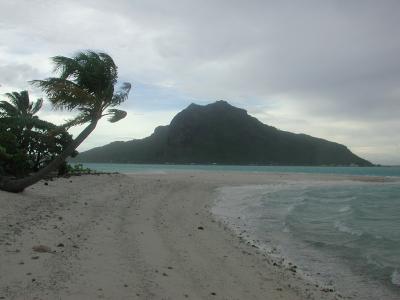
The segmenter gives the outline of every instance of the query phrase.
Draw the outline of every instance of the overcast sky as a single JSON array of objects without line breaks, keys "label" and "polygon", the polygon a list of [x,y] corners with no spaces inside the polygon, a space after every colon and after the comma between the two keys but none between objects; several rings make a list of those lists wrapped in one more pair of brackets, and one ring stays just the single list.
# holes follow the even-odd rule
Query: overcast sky
[{"label": "overcast sky", "polygon": [[[170,1],[96,0],[63,1],[47,0],[0,0],[0,99],[7,92],[28,89],[34,98],[42,96],[40,92],[32,88],[26,81],[53,76],[50,57],[57,55],[71,56],[78,51],[90,49],[106,52],[112,56],[119,67],[120,80],[131,82],[133,86],[130,97],[122,108],[128,110],[128,117],[116,124],[101,122],[96,130],[79,149],[84,150],[116,140],[125,140],[149,136],[157,125],[167,125],[173,116],[192,102],[204,104],[223,99],[246,110],[263,122],[283,130],[312,135],[345,144],[355,153],[375,163],[400,164],[400,0],[319,1],[183,0]],[[39,116],[59,124],[74,113],[54,112],[47,102]],[[72,133],[80,132],[78,127]]]}]

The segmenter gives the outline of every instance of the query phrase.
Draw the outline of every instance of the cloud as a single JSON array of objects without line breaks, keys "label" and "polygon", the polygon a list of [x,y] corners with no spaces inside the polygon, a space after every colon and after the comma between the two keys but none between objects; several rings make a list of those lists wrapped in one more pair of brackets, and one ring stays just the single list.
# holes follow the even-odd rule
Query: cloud
[{"label": "cloud", "polygon": [[[3,0],[0,6],[0,64],[10,76],[0,74],[0,80],[9,80],[7,87],[22,89],[25,81],[37,76],[50,77],[51,65],[48,58],[54,55],[72,55],[76,51],[89,48],[108,52],[118,64],[121,81],[133,82],[132,95],[125,108],[148,112],[178,111],[191,102],[204,102],[225,99],[265,118],[261,120],[289,131],[299,130],[344,143],[357,153],[378,162],[400,163],[399,145],[400,79],[400,44],[398,24],[400,17],[400,3],[394,0],[378,1],[264,1],[212,0],[196,1],[186,0],[164,1],[159,0],[137,1],[78,0],[65,2],[45,0],[37,1]],[[105,143],[118,138],[105,133],[107,129],[99,128],[99,142]],[[153,128],[159,120],[154,118]],[[354,132],[355,123],[359,128]]]},{"label": "cloud", "polygon": [[26,89],[29,87],[29,83],[27,82],[27,78],[39,78],[39,71],[30,65],[26,64],[3,64],[5,65],[0,64],[0,85],[2,89]]}]

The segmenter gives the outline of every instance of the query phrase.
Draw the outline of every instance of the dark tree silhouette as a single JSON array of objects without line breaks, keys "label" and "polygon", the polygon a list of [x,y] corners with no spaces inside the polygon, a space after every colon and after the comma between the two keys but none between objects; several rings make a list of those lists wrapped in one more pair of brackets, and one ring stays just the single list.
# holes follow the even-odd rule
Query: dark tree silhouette
[{"label": "dark tree silhouette", "polygon": [[98,122],[102,117],[107,116],[110,122],[116,122],[122,119],[126,116],[127,112],[114,108],[127,99],[131,86],[129,83],[124,83],[119,91],[114,91],[118,76],[117,67],[111,57],[105,53],[99,53],[91,51],[81,52],[71,58],[60,56],[53,57],[52,59],[55,66],[55,71],[60,72],[59,77],[54,77],[43,80],[36,80],[31,82],[36,86],[41,88],[47,96],[55,109],[63,109],[71,111],[78,111],[78,115],[62,126],[62,129],[67,129],[76,125],[88,124],[78,136],[65,148],[63,152],[59,155],[46,166],[35,173],[24,178],[18,179],[11,179],[4,177],[0,178],[0,189],[11,192],[21,192],[27,187],[37,182],[56,169],[63,163],[90,134],[95,128]]},{"label": "dark tree silhouette", "polygon": [[42,106],[43,100],[39,98],[36,102],[31,102],[29,98],[29,93],[25,90],[26,91],[7,93],[5,94],[9,101],[0,101],[0,116],[4,124],[5,123],[9,123],[13,129],[13,133],[15,136],[17,141],[21,148],[26,147],[27,140],[30,132],[34,125],[38,122],[38,117],[34,115],[39,111]]}]

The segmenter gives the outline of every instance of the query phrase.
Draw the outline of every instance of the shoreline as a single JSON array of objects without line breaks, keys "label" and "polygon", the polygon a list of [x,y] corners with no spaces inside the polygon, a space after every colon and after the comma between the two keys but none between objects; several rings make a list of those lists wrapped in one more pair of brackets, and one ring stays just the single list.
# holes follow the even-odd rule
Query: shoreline
[{"label": "shoreline", "polygon": [[[252,174],[196,172],[124,175],[120,174],[60,178],[47,183],[40,182],[20,194],[10,194],[0,191],[0,289],[0,299],[95,299],[221,299],[337,299],[337,293],[309,283],[292,270],[274,265],[274,261],[259,249],[245,242],[211,213],[216,188],[228,185],[275,183],[284,180],[348,180],[350,176],[330,176],[295,174]],[[351,180],[361,180],[353,176]]]},{"label": "shoreline", "polygon": [[[306,282],[317,286],[324,291],[337,292],[336,296],[340,298],[363,299],[398,299],[399,295],[398,284],[393,282],[373,280],[369,275],[355,272],[344,262],[343,257],[338,259],[335,254],[322,251],[309,246],[308,242],[297,238],[298,232],[292,228],[288,228],[286,222],[278,223],[284,219],[276,219],[272,216],[279,216],[283,211],[276,211],[276,204],[265,206],[269,201],[274,202],[275,192],[278,192],[278,199],[286,201],[290,199],[290,194],[285,200],[279,197],[279,193],[297,189],[296,195],[301,195],[301,188],[320,187],[336,187],[340,189],[348,187],[366,187],[370,184],[399,184],[399,180],[382,179],[376,178],[372,181],[367,178],[350,178],[331,178],[327,181],[323,180],[303,181],[291,181],[276,185],[272,184],[252,185],[226,186],[219,188],[219,196],[213,209],[213,213],[229,228],[246,243],[260,250],[268,255],[271,262],[285,269],[297,273]],[[284,204],[279,208],[286,207],[289,212],[299,203]],[[338,231],[349,233],[350,228],[346,227]],[[359,232],[351,233],[351,235],[362,236]],[[272,209],[272,213],[264,214],[268,209]],[[256,212],[261,209],[264,213],[260,214]],[[391,276],[395,276],[396,269]],[[344,209],[349,210],[349,205]],[[269,193],[274,195],[270,198]]]},{"label": "shoreline", "polygon": [[364,167],[340,166],[296,166],[274,165],[222,165],[218,164],[214,165],[192,164],[146,164],[124,163],[82,163],[84,166],[99,170],[108,171],[118,170],[122,173],[140,173],[150,171],[179,172],[183,171],[190,172],[197,172],[201,170],[207,172],[212,171],[228,173],[235,172],[239,172],[252,173],[252,172],[273,174],[280,173],[290,174],[294,173],[331,175],[342,176],[361,176],[384,177],[389,177],[400,178],[400,168],[396,166]]}]

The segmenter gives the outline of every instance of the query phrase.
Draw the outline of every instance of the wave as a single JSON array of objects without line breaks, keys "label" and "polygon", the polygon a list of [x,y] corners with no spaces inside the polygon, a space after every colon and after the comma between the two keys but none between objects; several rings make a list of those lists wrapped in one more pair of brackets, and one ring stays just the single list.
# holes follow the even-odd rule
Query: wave
[{"label": "wave", "polygon": [[342,207],[337,211],[342,213],[344,212],[347,212],[351,210],[351,206],[347,205]]},{"label": "wave", "polygon": [[392,273],[391,278],[392,285],[393,284],[399,286],[400,286],[400,273],[396,270]]},{"label": "wave", "polygon": [[232,225],[245,230],[252,240],[260,241],[261,249],[276,249],[266,251],[296,263],[302,271],[322,282],[336,282],[339,289],[356,291],[362,299],[400,299],[398,296],[391,297],[391,290],[385,290],[390,284],[396,293],[400,293],[400,262],[398,254],[400,247],[400,222],[398,216],[400,212],[400,203],[398,199],[400,184],[367,184],[359,183],[327,184],[298,182],[294,182],[268,185],[228,187],[219,189],[219,199],[212,211],[226,218]]},{"label": "wave", "polygon": [[358,230],[350,228],[350,227],[343,223],[339,221],[336,221],[334,224],[334,226],[337,230],[341,232],[346,233],[357,236],[360,236],[364,233],[360,230]]}]

